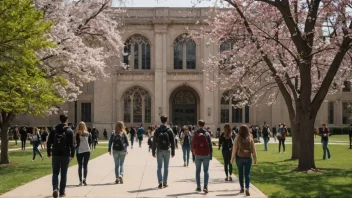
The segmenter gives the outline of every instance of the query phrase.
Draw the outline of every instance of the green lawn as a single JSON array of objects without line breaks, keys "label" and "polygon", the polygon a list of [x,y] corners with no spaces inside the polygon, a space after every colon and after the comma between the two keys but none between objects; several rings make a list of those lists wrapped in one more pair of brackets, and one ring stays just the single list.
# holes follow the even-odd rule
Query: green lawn
[{"label": "green lawn", "polygon": [[[14,142],[9,142],[8,148],[11,149],[21,148],[21,141],[18,141],[17,145],[16,146]],[[1,149],[1,143],[0,145],[0,151]],[[28,146],[27,144],[26,146]]]},{"label": "green lawn", "polygon": [[[329,141],[331,142],[342,143],[349,143],[349,135],[332,135],[329,137]],[[314,140],[315,142],[320,143],[321,141],[321,137],[317,135]],[[287,137],[287,141],[292,141],[292,138],[291,137]]]},{"label": "green lawn", "polygon": [[[17,187],[49,174],[52,172],[51,159],[45,157],[44,161],[41,161],[41,159],[38,155],[34,162],[31,162],[32,158],[32,151],[33,150],[29,149],[25,151],[13,151],[9,153],[10,157],[11,165],[0,165],[0,176],[1,180],[0,185],[0,195],[5,193]],[[91,159],[95,158],[103,154],[107,153],[107,148],[98,148],[92,152]],[[77,165],[77,160],[73,159],[69,166]],[[41,152],[44,153],[46,157],[46,152]]]},{"label": "green lawn", "polygon": [[[277,153],[277,145],[269,144],[269,151],[265,152],[262,145],[257,145],[258,164],[252,166],[251,175],[251,182],[263,192],[270,197],[351,197],[352,193],[352,162],[351,158],[352,154],[352,149],[347,149],[347,146],[337,145],[331,145],[329,146],[332,156],[332,160],[322,160],[322,149],[321,145],[315,145],[315,161],[317,167],[325,171],[321,173],[305,173],[289,172],[297,166],[298,161],[294,161],[290,160],[291,155],[291,145],[286,145],[286,153],[282,154]],[[221,152],[216,149],[214,155],[222,164],[223,162]],[[234,164],[234,174],[238,175],[236,166]]]}]

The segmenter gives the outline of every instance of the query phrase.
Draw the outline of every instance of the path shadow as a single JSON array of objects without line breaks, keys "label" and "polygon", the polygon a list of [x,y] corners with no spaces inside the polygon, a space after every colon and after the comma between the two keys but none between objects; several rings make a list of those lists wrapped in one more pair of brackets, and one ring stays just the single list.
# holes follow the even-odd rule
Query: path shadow
[{"label": "path shadow", "polygon": [[[93,187],[98,186],[104,186],[115,185],[119,185],[117,184],[113,182],[114,183],[108,183],[94,184],[87,184],[88,188],[90,186],[95,186]],[[73,185],[67,185],[66,188],[78,188],[83,187],[85,186]]]},{"label": "path shadow", "polygon": [[[220,178],[215,178],[213,179],[209,178],[209,184],[223,184],[225,183],[224,179]],[[197,181],[194,179],[181,179],[183,180],[178,180],[175,182],[184,183],[194,183]],[[228,183],[230,182],[225,182]],[[201,175],[202,177],[202,174]]]},{"label": "path shadow", "polygon": [[239,191],[238,193],[232,194],[221,194],[215,196],[223,197],[227,197],[236,196],[240,195]]},{"label": "path shadow", "polygon": [[[169,197],[181,197],[189,195],[201,194],[203,193],[193,192],[187,192],[189,193],[184,193],[172,194],[166,195]],[[205,194],[204,192],[203,194]]]},{"label": "path shadow", "polygon": [[138,193],[152,191],[160,189],[158,187],[154,187],[154,188],[141,189],[137,190],[129,191],[126,192],[133,193]]}]

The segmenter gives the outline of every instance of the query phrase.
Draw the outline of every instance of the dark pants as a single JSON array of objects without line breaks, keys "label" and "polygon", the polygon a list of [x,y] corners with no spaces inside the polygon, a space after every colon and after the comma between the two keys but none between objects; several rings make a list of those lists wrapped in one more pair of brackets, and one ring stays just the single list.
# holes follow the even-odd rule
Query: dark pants
[{"label": "dark pants", "polygon": [[78,169],[78,173],[80,181],[82,181],[82,167],[83,169],[83,179],[85,180],[87,177],[88,167],[87,167],[89,159],[90,159],[90,152],[86,152],[78,154],[77,153]]},{"label": "dark pants", "polygon": [[26,140],[21,140],[21,146],[22,150],[25,150],[26,146]]},{"label": "dark pants", "polygon": [[139,143],[140,148],[142,144],[143,137],[138,137]]},{"label": "dark pants", "polygon": [[96,149],[96,146],[98,142],[96,141],[98,140],[94,140],[92,144],[94,145],[92,145],[94,150]]},{"label": "dark pants", "polygon": [[238,157],[237,155],[236,160],[236,164],[238,168],[239,181],[241,189],[244,189],[244,177],[245,179],[245,188],[249,189],[250,181],[250,173],[252,162],[252,158],[250,157]]},{"label": "dark pants", "polygon": [[131,143],[131,147],[132,145],[133,147],[134,141],[135,136],[131,136],[131,141],[130,139]]},{"label": "dark pants", "polygon": [[17,145],[17,143],[18,139],[14,139],[15,141],[15,145]]},{"label": "dark pants", "polygon": [[60,195],[65,194],[65,191],[67,179],[67,172],[70,160],[70,157],[66,156],[52,156],[52,172],[53,170],[52,180],[53,190],[57,190],[58,188],[59,181],[58,177],[60,173],[61,176],[60,181]]},{"label": "dark pants", "polygon": [[284,140],[279,139],[279,153],[281,150],[281,144],[283,148],[283,152],[285,152],[285,140],[283,139]]},{"label": "dark pants", "polygon": [[36,154],[40,154],[39,155],[42,159],[42,155],[38,148],[38,147],[40,143],[39,141],[37,142],[33,142],[33,160],[35,160]]},{"label": "dark pants", "polygon": [[222,151],[222,153],[224,161],[224,168],[226,176],[227,177],[231,176],[233,167],[232,168],[232,164],[230,164],[231,157],[232,153],[231,151]]},{"label": "dark pants", "polygon": [[352,149],[352,133],[349,134],[350,144],[350,149]]},{"label": "dark pants", "polygon": [[331,158],[330,151],[328,147],[328,140],[322,140],[323,154],[323,159],[326,159],[326,152],[328,155],[329,160]]}]

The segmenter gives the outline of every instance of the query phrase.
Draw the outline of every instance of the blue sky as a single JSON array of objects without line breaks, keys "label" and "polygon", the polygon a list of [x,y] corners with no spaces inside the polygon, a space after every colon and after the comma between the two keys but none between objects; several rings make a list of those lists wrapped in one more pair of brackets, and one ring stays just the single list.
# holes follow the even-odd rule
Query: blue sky
[{"label": "blue sky", "polygon": [[[199,3],[196,3],[200,0],[125,0],[125,2],[127,2],[125,6],[128,7],[194,7],[192,6],[201,7],[210,7],[214,6],[215,2],[219,0],[203,0]],[[118,0],[114,0],[113,6],[119,6],[119,4]]]}]

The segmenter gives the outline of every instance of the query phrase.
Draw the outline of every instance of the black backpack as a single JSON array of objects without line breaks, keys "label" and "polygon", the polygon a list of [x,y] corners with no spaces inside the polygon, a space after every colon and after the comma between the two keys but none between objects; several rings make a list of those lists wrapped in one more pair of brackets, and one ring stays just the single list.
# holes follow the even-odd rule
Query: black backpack
[{"label": "black backpack", "polygon": [[113,150],[120,151],[121,151],[125,150],[125,146],[124,141],[125,135],[123,134],[121,135],[117,133],[114,135],[113,144]]},{"label": "black backpack", "polygon": [[264,137],[270,136],[269,135],[268,130],[269,129],[264,127],[262,131],[263,138]]},{"label": "black backpack", "polygon": [[65,150],[66,146],[67,148],[66,133],[66,129],[69,127],[65,127],[60,131],[55,131],[54,139],[53,148],[57,150]]},{"label": "black backpack", "polygon": [[161,130],[160,131],[158,135],[157,140],[158,149],[164,150],[168,150],[170,145],[169,135],[168,131],[168,127],[165,131]]}]

